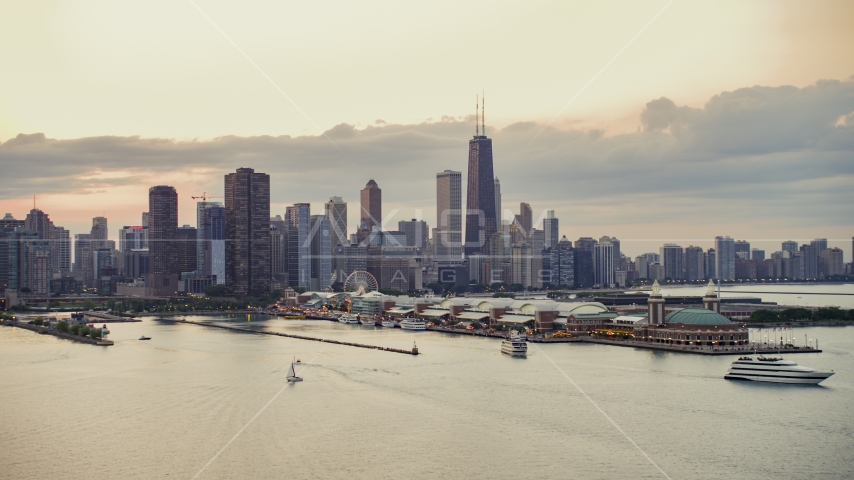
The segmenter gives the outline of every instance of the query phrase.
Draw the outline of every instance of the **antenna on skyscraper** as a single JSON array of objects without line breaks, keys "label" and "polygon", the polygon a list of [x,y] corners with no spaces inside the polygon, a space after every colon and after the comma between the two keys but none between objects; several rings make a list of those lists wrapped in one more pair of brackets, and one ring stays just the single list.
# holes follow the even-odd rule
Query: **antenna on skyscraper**
[{"label": "antenna on skyscraper", "polygon": [[482,114],[482,129],[484,137],[486,135],[485,130],[485,89],[482,93],[481,102],[482,100],[481,116]]},{"label": "antenna on skyscraper", "polygon": [[476,124],[476,136],[479,136],[479,127],[478,118],[479,110],[478,112],[479,104],[479,99],[477,93],[476,96],[476,118],[475,116]]}]

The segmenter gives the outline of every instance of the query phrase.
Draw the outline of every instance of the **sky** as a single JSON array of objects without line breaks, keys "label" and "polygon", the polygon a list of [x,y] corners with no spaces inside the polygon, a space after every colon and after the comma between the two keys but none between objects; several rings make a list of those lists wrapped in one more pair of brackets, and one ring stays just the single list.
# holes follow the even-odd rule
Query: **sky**
[{"label": "sky", "polygon": [[851,261],[854,192],[854,2],[711,2],[671,0],[627,2],[375,2],[370,5],[328,2],[224,2],[208,0],[129,2],[15,2],[0,0],[0,172],[0,211],[22,219],[34,203],[73,233],[87,233],[92,216],[107,215],[114,238],[122,225],[139,225],[150,185],[173,184],[179,192],[179,223],[195,225],[193,195],[222,195],[224,174],[246,166],[272,175],[272,214],[282,214],[289,203],[310,202],[316,214],[333,194],[350,202],[350,229],[358,222],[358,191],[373,177],[383,190],[385,226],[395,230],[397,221],[417,217],[435,225],[435,173],[448,168],[466,172],[467,142],[474,132],[475,94],[486,93],[486,132],[494,141],[496,174],[502,182],[503,208],[517,212],[519,201],[532,204],[535,218],[554,208],[566,237],[611,235],[621,239],[623,252],[633,255],[656,250],[664,242],[711,247],[715,235],[729,235],[774,252],[782,239],[829,238]]}]

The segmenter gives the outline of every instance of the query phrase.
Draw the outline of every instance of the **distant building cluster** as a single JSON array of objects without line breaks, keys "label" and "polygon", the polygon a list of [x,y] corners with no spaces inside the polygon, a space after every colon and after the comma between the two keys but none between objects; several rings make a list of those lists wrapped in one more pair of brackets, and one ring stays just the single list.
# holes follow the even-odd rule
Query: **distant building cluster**
[{"label": "distant building cluster", "polygon": [[261,297],[277,290],[340,291],[355,272],[370,272],[380,288],[414,293],[438,285],[466,290],[471,285],[519,290],[622,287],[643,281],[688,281],[754,279],[818,280],[851,273],[851,264],[844,264],[842,249],[829,247],[826,238],[799,245],[793,241],[782,242],[781,249],[768,255],[745,241],[723,236],[714,238],[714,249],[665,243],[660,250],[631,258],[622,253],[620,239],[613,237],[567,239],[559,234],[559,220],[551,209],[536,218],[530,204],[520,202],[517,213],[502,207],[501,185],[493,167],[493,145],[482,124],[469,142],[466,203],[462,197],[463,172],[446,169],[436,174],[436,225],[432,228],[419,218],[399,222],[396,230],[388,230],[383,223],[382,188],[371,178],[360,192],[359,225],[348,229],[348,204],[342,197],[332,196],[321,213],[312,214],[310,203],[295,203],[276,215],[270,209],[271,176],[244,167],[225,175],[223,195],[197,197],[195,226],[178,224],[178,193],[173,186],[160,185],[149,188],[148,211],[141,214],[141,224],[120,227],[117,241],[109,239],[107,217],[94,217],[90,233],[74,235],[73,244],[67,229],[53,224],[48,214],[34,207],[22,221],[7,214],[0,222],[0,293],[10,304],[23,297],[37,297],[82,292],[152,297],[203,293],[209,285],[222,285],[223,295]]}]

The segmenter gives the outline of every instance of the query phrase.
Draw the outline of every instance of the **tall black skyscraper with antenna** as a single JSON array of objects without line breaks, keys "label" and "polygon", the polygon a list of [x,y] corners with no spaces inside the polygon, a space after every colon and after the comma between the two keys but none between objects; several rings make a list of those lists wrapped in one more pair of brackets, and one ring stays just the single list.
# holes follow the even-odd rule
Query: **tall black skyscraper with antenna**
[{"label": "tall black skyscraper with antenna", "polygon": [[[483,107],[479,113],[476,100],[476,134],[469,142],[468,178],[465,239],[465,255],[470,255],[484,253],[488,253],[488,243],[491,236],[497,232],[495,205],[493,163],[492,140],[485,135],[485,116]],[[478,112],[480,115],[480,125],[478,125]]]}]

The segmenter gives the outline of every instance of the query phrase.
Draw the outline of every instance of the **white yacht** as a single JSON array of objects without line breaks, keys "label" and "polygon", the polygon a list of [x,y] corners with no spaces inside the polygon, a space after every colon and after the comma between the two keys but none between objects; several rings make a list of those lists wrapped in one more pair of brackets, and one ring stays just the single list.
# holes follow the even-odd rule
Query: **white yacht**
[{"label": "white yacht", "polygon": [[819,372],[811,368],[800,366],[793,362],[785,360],[779,357],[765,357],[761,355],[757,357],[741,357],[733,363],[724,378],[732,380],[743,380],[763,382],[803,384],[817,384],[833,375],[836,372]]},{"label": "white yacht", "polygon": [[417,331],[426,330],[426,324],[423,320],[416,318],[406,318],[401,320],[400,327],[404,330],[412,330]]},{"label": "white yacht", "polygon": [[360,317],[360,322],[362,325],[369,326],[374,326],[376,325],[376,321],[374,317],[372,316],[362,316],[364,317]]},{"label": "white yacht", "polygon": [[383,327],[392,328],[396,327],[396,322],[391,318],[382,321],[381,323]]},{"label": "white yacht", "polygon": [[340,315],[338,319],[340,323],[349,324],[359,324],[359,317],[355,315],[349,314]]},{"label": "white yacht", "polygon": [[513,336],[502,341],[501,348],[501,353],[513,356],[526,356],[527,352],[527,339],[523,336]]}]

